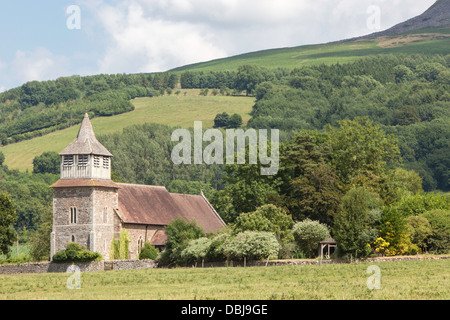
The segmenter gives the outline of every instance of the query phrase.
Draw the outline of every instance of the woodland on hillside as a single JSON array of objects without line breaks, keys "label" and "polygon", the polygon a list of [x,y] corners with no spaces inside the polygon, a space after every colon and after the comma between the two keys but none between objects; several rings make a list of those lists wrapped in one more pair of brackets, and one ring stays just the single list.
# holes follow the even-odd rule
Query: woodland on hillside
[{"label": "woodland on hillside", "polygon": [[[295,69],[267,69],[250,65],[241,66],[237,71],[223,72],[187,71],[177,74],[95,76],[89,81],[83,77],[70,77],[77,94],[54,100],[50,96],[58,82],[30,83],[0,95],[3,116],[0,126],[6,144],[41,132],[38,119],[44,114],[49,115],[48,131],[58,125],[60,110],[68,110],[60,125],[70,125],[72,105],[75,114],[81,115],[87,107],[95,116],[128,111],[127,106],[103,110],[113,100],[126,105],[131,97],[155,95],[175,86],[178,80],[182,88],[218,89],[216,94],[244,94],[256,97],[248,128],[281,130],[280,169],[275,176],[260,176],[260,165],[173,165],[171,151],[175,144],[170,138],[174,128],[153,124],[137,125],[126,128],[123,132],[97,137],[115,155],[112,164],[114,181],[163,185],[171,192],[198,193],[203,191],[226,222],[233,237],[244,232],[272,232],[280,243],[277,255],[281,257],[308,256],[311,248],[302,246],[299,236],[293,239],[295,225],[304,222],[308,227],[326,226],[328,233],[340,243],[341,255],[406,254],[422,252],[445,253],[450,249],[450,198],[443,193],[450,191],[450,56],[402,55],[389,55],[362,59],[354,63],[302,67]],[[1,165],[0,190],[10,194],[16,209],[15,229],[31,243],[44,243],[51,227],[51,192],[45,187],[58,178],[54,171],[56,154],[36,157],[34,174],[20,173]],[[180,248],[186,248],[188,242],[196,239],[185,239]],[[172,262],[182,258],[170,256],[170,251],[167,259]],[[29,201],[35,201],[34,211],[30,211]],[[33,86],[41,90],[29,91],[26,86]],[[34,254],[45,258],[45,250]]]}]

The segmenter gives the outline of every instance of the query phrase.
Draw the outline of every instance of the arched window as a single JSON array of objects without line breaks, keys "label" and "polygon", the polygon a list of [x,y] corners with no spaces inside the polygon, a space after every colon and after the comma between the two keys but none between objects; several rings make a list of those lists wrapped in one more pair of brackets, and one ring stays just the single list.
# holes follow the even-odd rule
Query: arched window
[{"label": "arched window", "polygon": [[73,234],[71,237],[71,241],[74,242],[75,242],[75,237]]},{"label": "arched window", "polygon": [[143,246],[143,241],[141,237],[140,237],[138,241],[138,253],[141,253],[141,249]]}]

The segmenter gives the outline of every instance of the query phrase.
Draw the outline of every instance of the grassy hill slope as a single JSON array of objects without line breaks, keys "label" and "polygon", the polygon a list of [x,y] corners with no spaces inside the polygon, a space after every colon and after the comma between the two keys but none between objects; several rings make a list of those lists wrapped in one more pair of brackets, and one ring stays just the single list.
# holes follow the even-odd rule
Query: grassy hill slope
[{"label": "grassy hill slope", "polygon": [[196,70],[211,71],[235,70],[239,66],[243,64],[254,64],[264,67],[276,67],[293,68],[305,65],[330,64],[352,62],[360,58],[381,54],[448,54],[450,45],[450,0],[439,0],[423,13],[404,22],[398,24],[391,28],[360,37],[324,44],[301,46],[258,51],[210,61],[188,65],[173,69],[172,71]]},{"label": "grassy hill slope", "polygon": [[[97,135],[106,134],[120,131],[125,127],[135,124],[140,124],[150,122],[187,128],[192,127],[194,121],[203,121],[203,127],[212,127],[214,118],[218,112],[226,112],[230,114],[239,113],[242,117],[245,124],[250,117],[249,113],[254,103],[254,98],[241,96],[199,96],[199,90],[191,90],[182,90],[179,95],[168,95],[150,98],[137,98],[132,101],[135,107],[134,111],[110,117],[97,117],[92,120],[92,124]],[[60,152],[65,147],[74,140],[78,132],[79,124],[66,129],[57,131],[43,136],[13,144],[0,148],[6,158],[5,162],[10,169],[32,170],[32,162],[34,157],[48,151]]]},{"label": "grassy hill slope", "polygon": [[346,63],[355,61],[362,58],[383,54],[440,54],[445,55],[449,53],[450,41],[450,28],[428,28],[421,30],[416,30],[406,33],[393,36],[381,36],[374,39],[359,39],[349,40],[324,44],[300,46],[296,47],[265,50],[238,55],[226,58],[188,65],[173,69],[170,71],[215,71],[236,70],[240,65],[247,64],[253,64],[268,68],[294,68],[304,66],[325,64]]}]

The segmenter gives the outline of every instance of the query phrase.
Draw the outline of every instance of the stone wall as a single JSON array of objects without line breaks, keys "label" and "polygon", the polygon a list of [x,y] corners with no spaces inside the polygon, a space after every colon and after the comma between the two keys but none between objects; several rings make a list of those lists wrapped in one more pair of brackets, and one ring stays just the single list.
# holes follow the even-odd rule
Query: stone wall
[{"label": "stone wall", "polygon": [[158,230],[165,230],[160,226],[149,225],[129,224],[124,224],[124,228],[127,230],[129,237],[130,241],[129,248],[129,259],[138,259],[140,251],[145,242],[149,241],[150,242],[153,237]]},{"label": "stone wall", "polygon": [[[91,248],[91,233],[93,231],[93,188],[55,188],[53,191],[53,220],[52,247],[51,257],[57,252],[66,248],[67,243],[72,242],[76,242],[90,250]],[[76,223],[71,222],[70,208],[76,208]]]},{"label": "stone wall", "polygon": [[[74,264],[79,268],[81,272],[114,270],[126,270],[149,269],[158,267],[157,263],[153,260],[125,260],[103,261],[87,263],[80,263]],[[38,273],[65,273],[72,264],[68,263],[42,262],[34,263],[0,265],[0,274]],[[248,261],[246,264],[247,267],[256,266],[270,266],[293,265],[307,265],[324,264],[351,263],[348,261],[305,259],[295,259],[291,260],[279,260],[257,261]],[[380,257],[354,261],[354,263],[363,262],[401,261],[412,260],[443,259],[450,259],[450,255],[434,256],[419,256],[408,256]],[[203,267],[243,267],[243,261],[230,261],[228,262],[205,262]],[[201,267],[201,263],[197,263],[197,267]],[[183,267],[192,267],[190,264]]]},{"label": "stone wall", "polygon": [[[35,263],[14,264],[0,265],[0,274],[10,274],[33,273],[65,273],[72,264],[73,263],[66,263],[44,262],[33,262]],[[81,272],[96,271],[104,271],[104,261],[99,261],[98,262],[94,262],[78,263],[74,264],[79,268]]]},{"label": "stone wall", "polygon": [[[283,266],[290,265],[294,266],[299,265],[312,265],[329,264],[352,263],[361,263],[368,262],[372,263],[388,261],[400,261],[417,260],[440,259],[450,259],[450,255],[432,256],[434,255],[417,255],[413,256],[403,256],[381,257],[353,260],[354,261],[343,260],[339,260],[301,259],[265,260],[251,261],[246,261],[246,267],[273,266]],[[205,262],[203,267],[207,268],[212,267],[243,267],[245,263],[241,260],[237,261]],[[194,267],[194,265],[185,265],[182,267]],[[201,263],[197,263],[197,267],[201,267]]]},{"label": "stone wall", "polygon": [[103,261],[80,263],[66,263],[44,262],[39,262],[19,264],[14,264],[0,265],[0,274],[16,274],[49,273],[63,273],[67,272],[68,268],[73,265],[77,266],[81,272],[103,271],[108,270],[123,270],[156,268],[157,266],[154,260],[117,260],[113,261]]},{"label": "stone wall", "polygon": [[105,265],[104,270],[128,270],[147,269],[156,268],[157,266],[156,262],[153,260],[146,259],[144,260],[121,260],[109,261],[105,262]]}]

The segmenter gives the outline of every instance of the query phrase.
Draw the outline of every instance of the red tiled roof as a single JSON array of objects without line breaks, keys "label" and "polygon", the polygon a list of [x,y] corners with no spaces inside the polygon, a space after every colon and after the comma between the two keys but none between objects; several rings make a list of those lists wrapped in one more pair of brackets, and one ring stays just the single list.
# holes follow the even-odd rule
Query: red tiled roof
[{"label": "red tiled roof", "polygon": [[52,185],[51,184],[51,188],[76,187],[103,187],[120,188],[117,184],[110,180],[102,179],[60,179]]},{"label": "red tiled roof", "polygon": [[204,232],[214,232],[224,226],[224,224],[222,220],[214,210],[210,204],[200,195],[178,194],[171,193],[171,196],[175,203],[177,205],[181,208],[187,218],[188,222],[189,221],[195,220],[199,226],[201,226]]},{"label": "red tiled roof", "polygon": [[150,244],[154,246],[158,246],[165,245],[167,242],[167,236],[164,230],[158,230],[153,236],[150,242]]},{"label": "red tiled roof", "polygon": [[214,232],[223,227],[225,224],[206,199],[201,195],[189,195],[169,193],[165,187],[118,183],[120,188],[118,194],[119,209],[121,218],[124,223],[136,224],[159,225],[167,225],[176,218],[180,218],[189,221],[194,221],[202,228],[204,232]]}]

